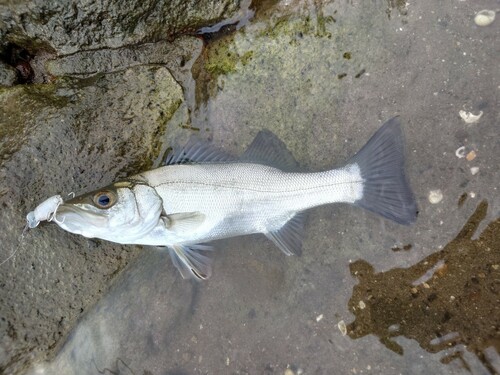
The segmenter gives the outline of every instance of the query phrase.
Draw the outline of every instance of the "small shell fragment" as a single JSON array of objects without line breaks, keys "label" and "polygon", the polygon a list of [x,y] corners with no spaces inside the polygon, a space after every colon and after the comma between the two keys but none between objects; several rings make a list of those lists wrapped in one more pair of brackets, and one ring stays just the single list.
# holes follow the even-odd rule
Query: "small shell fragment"
[{"label": "small shell fragment", "polygon": [[317,322],[320,322],[323,318],[324,317],[323,314],[321,314],[317,316],[316,319]]},{"label": "small shell fragment", "polygon": [[470,151],[466,156],[466,159],[469,161],[471,161],[475,159],[477,155],[475,151],[474,150]]},{"label": "small shell fragment", "polygon": [[470,171],[472,175],[476,175],[479,171],[479,167],[472,167],[471,166]]},{"label": "small shell fragment", "polygon": [[345,336],[347,333],[347,328],[345,323],[342,319],[341,321],[339,321],[337,325],[342,335]]},{"label": "small shell fragment", "polygon": [[465,156],[465,146],[463,146],[459,147],[455,152],[455,155],[459,158],[464,158]]},{"label": "small shell fragment", "polygon": [[486,9],[478,12],[474,18],[474,22],[479,26],[487,26],[491,24],[494,20],[495,18],[496,12],[492,10],[486,10]]},{"label": "small shell fragment", "polygon": [[466,123],[471,124],[476,122],[482,117],[483,113],[483,111],[481,111],[476,115],[471,112],[467,112],[463,110],[459,110],[459,115]]},{"label": "small shell fragment", "polygon": [[443,198],[443,195],[441,190],[439,189],[435,190],[432,190],[429,192],[428,199],[431,204],[436,204],[440,202]]}]

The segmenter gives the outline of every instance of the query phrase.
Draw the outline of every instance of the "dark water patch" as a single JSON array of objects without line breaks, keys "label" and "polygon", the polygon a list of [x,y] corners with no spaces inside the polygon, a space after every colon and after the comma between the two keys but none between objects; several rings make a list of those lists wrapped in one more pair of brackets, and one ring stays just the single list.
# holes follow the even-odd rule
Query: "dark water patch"
[{"label": "dark water patch", "polygon": [[447,350],[441,362],[449,363],[458,357],[467,369],[467,365],[463,350],[471,351],[492,374],[497,373],[484,351],[493,349],[500,353],[500,315],[498,311],[500,300],[500,243],[498,239],[500,232],[500,219],[493,220],[476,240],[472,240],[472,236],[486,215],[487,203],[483,200],[459,233],[444,249],[433,254],[408,269],[393,269],[386,272],[376,273],[371,265],[362,259],[350,264],[351,274],[359,279],[359,284],[354,287],[353,294],[349,302],[349,309],[357,318],[348,325],[348,334],[353,340],[371,334],[378,336],[382,344],[396,353],[403,355],[405,350],[393,338],[401,336],[415,340],[428,352],[435,353]]},{"label": "dark water patch", "polygon": [[238,30],[248,24],[255,14],[255,8],[258,4],[253,4],[251,0],[243,0],[240,5],[240,10],[236,14],[231,17],[213,25],[204,27],[198,30],[196,34],[199,35],[206,41],[214,40],[220,37],[231,33]]}]

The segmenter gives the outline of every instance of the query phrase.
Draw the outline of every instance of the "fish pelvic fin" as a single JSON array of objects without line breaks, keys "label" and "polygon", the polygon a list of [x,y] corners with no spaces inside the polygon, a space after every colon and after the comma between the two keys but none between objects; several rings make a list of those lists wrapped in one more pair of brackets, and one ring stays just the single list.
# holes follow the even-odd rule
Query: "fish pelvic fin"
[{"label": "fish pelvic fin", "polygon": [[174,265],[179,271],[184,279],[188,279],[193,278],[199,281],[207,280],[210,277],[212,272],[211,267],[211,259],[202,253],[213,250],[212,246],[204,245],[170,245],[168,247],[170,255]]},{"label": "fish pelvic fin", "polygon": [[363,190],[362,197],[358,200],[354,204],[401,224],[408,225],[415,222],[418,212],[414,196],[405,174],[404,143],[399,117],[394,117],[386,122],[371,138],[359,152],[349,161],[347,165],[357,164],[363,181]]},{"label": "fish pelvic fin", "polygon": [[267,238],[269,238],[286,256],[296,255],[300,256],[302,253],[302,241],[304,230],[304,213],[297,213],[278,230],[266,233],[265,234]]}]

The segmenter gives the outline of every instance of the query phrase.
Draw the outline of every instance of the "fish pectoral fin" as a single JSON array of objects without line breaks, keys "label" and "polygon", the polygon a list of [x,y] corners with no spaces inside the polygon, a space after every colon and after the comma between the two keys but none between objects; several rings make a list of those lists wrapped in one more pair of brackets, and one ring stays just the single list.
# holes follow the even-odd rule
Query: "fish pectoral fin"
[{"label": "fish pectoral fin", "polygon": [[169,215],[163,217],[165,223],[166,229],[175,233],[178,235],[182,235],[187,234],[197,229],[205,220],[205,215],[200,212],[185,212],[181,213],[177,213]]},{"label": "fish pectoral fin", "polygon": [[170,255],[175,266],[179,271],[184,279],[193,278],[200,281],[208,279],[211,275],[211,258],[201,253],[204,252],[213,250],[211,246],[205,245],[170,245],[168,247]]},{"label": "fish pectoral fin", "polygon": [[297,213],[280,228],[279,230],[265,233],[266,237],[273,241],[287,256],[296,255],[301,255],[302,251],[302,245],[304,214],[302,213]]}]

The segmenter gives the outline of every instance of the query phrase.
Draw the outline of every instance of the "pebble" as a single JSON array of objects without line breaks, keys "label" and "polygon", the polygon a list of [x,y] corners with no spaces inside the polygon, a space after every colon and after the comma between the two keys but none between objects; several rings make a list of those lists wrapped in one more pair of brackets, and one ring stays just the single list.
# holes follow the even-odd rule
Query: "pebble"
[{"label": "pebble", "polygon": [[479,26],[487,26],[491,24],[494,20],[496,15],[496,12],[492,10],[488,10],[484,9],[486,10],[482,10],[477,13],[474,19],[474,22]]},{"label": "pebble", "polygon": [[469,124],[477,122],[482,117],[483,113],[483,111],[481,111],[476,115],[471,112],[467,112],[463,110],[460,110],[459,112],[459,116],[467,123]]},{"label": "pebble", "polygon": [[470,171],[472,175],[476,175],[479,171],[479,167],[472,167],[471,166]]},{"label": "pebble", "polygon": [[469,161],[471,161],[475,159],[477,155],[475,151],[474,150],[470,151],[466,156],[466,159]]},{"label": "pebble", "polygon": [[431,204],[436,204],[440,202],[443,198],[443,195],[441,190],[437,189],[438,190],[432,190],[429,192],[428,199]]},{"label": "pebble", "polygon": [[347,333],[347,328],[345,323],[342,319],[341,321],[339,321],[337,325],[342,335],[345,336]]}]

